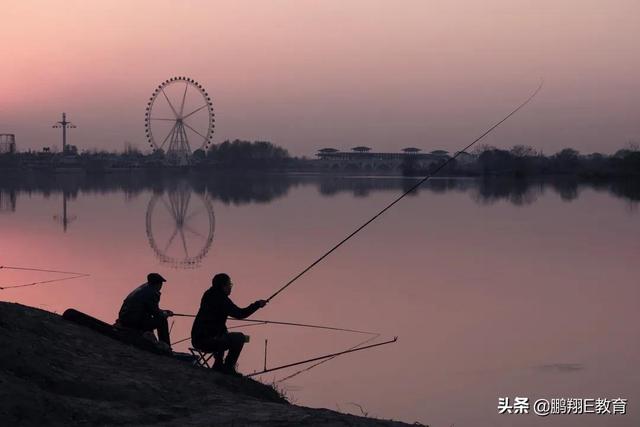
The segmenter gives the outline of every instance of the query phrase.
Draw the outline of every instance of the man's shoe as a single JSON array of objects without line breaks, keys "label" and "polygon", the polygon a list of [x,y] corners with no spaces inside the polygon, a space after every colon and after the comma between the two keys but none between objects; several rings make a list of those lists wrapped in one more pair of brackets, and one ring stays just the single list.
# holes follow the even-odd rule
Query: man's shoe
[{"label": "man's shoe", "polygon": [[224,366],[222,372],[223,373],[226,375],[234,376],[238,377],[242,377],[243,375],[235,370],[235,367],[229,366]]},{"label": "man's shoe", "polygon": [[157,341],[156,345],[160,350],[169,353],[173,353],[171,345],[161,341]]}]

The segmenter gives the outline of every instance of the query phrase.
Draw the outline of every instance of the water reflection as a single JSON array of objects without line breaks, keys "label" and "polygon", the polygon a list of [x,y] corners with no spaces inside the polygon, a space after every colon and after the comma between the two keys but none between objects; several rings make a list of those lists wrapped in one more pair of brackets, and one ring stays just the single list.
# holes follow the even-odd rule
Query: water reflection
[{"label": "water reflection", "polygon": [[77,215],[70,214],[68,213],[67,204],[67,199],[70,195],[65,191],[63,191],[62,204],[62,209],[61,214],[57,214],[53,216],[54,220],[59,223],[63,226],[63,232],[67,233],[66,232],[70,223],[77,219]]},{"label": "water reflection", "polygon": [[148,204],[146,214],[146,231],[149,243],[160,261],[175,268],[196,268],[208,252],[213,242],[215,227],[215,218],[212,204],[207,194],[194,193],[186,183],[182,182],[177,188],[168,189],[166,192],[154,193]]},{"label": "water reflection", "polygon": [[[205,194],[212,200],[217,200],[225,204],[240,205],[254,203],[267,203],[287,195],[290,190],[299,186],[315,186],[323,197],[331,197],[346,193],[358,197],[367,197],[373,192],[387,191],[396,193],[408,190],[416,183],[416,179],[395,177],[338,176],[291,174],[178,174],[159,171],[142,171],[127,173],[117,173],[106,175],[48,175],[40,173],[25,173],[6,176],[0,174],[0,211],[15,212],[16,200],[21,193],[39,192],[47,196],[54,192],[61,192],[68,197],[75,198],[79,192],[93,193],[123,192],[126,198],[132,198],[146,191],[161,193],[182,185],[197,194]],[[481,178],[435,178],[428,181],[416,190],[413,195],[423,192],[442,193],[449,191],[466,193],[479,204],[492,204],[498,201],[506,201],[515,205],[528,205],[534,203],[546,190],[551,190],[565,201],[572,201],[578,198],[583,190],[588,189],[606,192],[634,203],[640,201],[640,183],[636,180],[597,180],[585,181],[570,177],[530,179],[524,178],[519,179],[496,177]]]},{"label": "water reflection", "polygon": [[[424,421],[432,425],[516,425],[495,415],[496,396],[526,392],[531,396],[594,395],[603,390],[637,401],[640,385],[632,373],[640,356],[636,328],[620,326],[638,324],[637,212],[627,213],[621,199],[636,207],[640,198],[638,182],[608,181],[442,178],[429,181],[381,222],[369,228],[269,305],[266,318],[335,325],[402,335],[396,349],[378,351],[332,363],[293,378],[300,388],[294,397],[304,404],[325,407],[359,398],[358,403],[375,408],[380,416]],[[0,195],[8,214],[0,215],[2,262],[7,265],[36,266],[91,273],[91,279],[0,292],[2,298],[59,311],[72,307],[113,322],[123,298],[150,270],[166,274],[170,282],[163,294],[163,307],[192,314],[215,272],[229,271],[238,285],[233,296],[242,304],[269,295],[384,204],[418,181],[399,177],[283,175],[172,175],[140,172],[95,176],[29,174],[5,178],[0,173]],[[269,360],[292,361],[354,345],[345,337],[266,327],[250,329],[253,344],[269,339]],[[258,370],[264,364],[263,347],[249,344],[242,360],[242,371]],[[64,237],[50,216],[59,212],[66,193],[69,215],[79,215]],[[52,277],[14,275],[3,269],[2,283],[28,283]],[[600,426],[600,419],[550,420],[554,426]],[[177,319],[172,334],[177,339],[189,336],[191,321]],[[200,259],[200,267],[170,271],[169,267],[193,267],[193,258]],[[389,399],[410,394],[412,399]],[[185,352],[186,342],[175,348]],[[637,416],[628,422],[638,426]]]},{"label": "water reflection", "polygon": [[16,193],[13,189],[9,191],[0,191],[0,213],[7,212],[14,212],[16,209]]},{"label": "water reflection", "polygon": [[504,180],[492,178],[487,178],[482,180],[478,186],[473,192],[473,198],[477,203],[488,205],[503,200],[509,201],[511,203],[518,206],[524,206],[534,203],[543,192],[548,184],[542,183],[535,183],[520,179],[514,180]]},{"label": "water reflection", "polygon": [[179,174],[160,171],[135,171],[119,173],[94,175],[90,174],[49,174],[41,172],[7,173],[0,173],[0,192],[3,198],[9,197],[12,192],[22,194],[40,193],[47,197],[53,193],[64,192],[73,199],[80,193],[104,194],[108,193],[121,192],[128,198],[133,198],[146,191],[161,192],[170,188],[174,188],[180,183],[185,182],[197,193],[207,193],[212,199],[219,200],[226,204],[240,204],[268,202],[285,195],[293,187],[300,183],[301,179],[285,175],[216,174],[207,175],[199,174]]}]

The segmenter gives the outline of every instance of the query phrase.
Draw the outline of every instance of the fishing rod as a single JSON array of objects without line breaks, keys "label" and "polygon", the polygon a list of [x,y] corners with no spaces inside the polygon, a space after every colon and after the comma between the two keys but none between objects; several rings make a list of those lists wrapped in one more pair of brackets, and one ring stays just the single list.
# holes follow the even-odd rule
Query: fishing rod
[{"label": "fishing rod", "polygon": [[[257,323],[245,325],[237,325],[226,328],[230,330],[233,329],[244,328],[256,326],[261,326],[267,323],[262,322],[264,323]],[[188,340],[192,338],[191,337],[186,337],[188,338],[181,339],[171,344],[173,345],[178,344]]]},{"label": "fishing rod", "polygon": [[66,274],[73,275],[85,275],[86,273],[71,272],[65,271],[54,270],[44,269],[34,268],[22,267],[10,266],[0,265],[0,269],[20,270],[27,271],[45,272],[52,273]]},{"label": "fishing rod", "polygon": [[279,366],[277,367],[266,369],[262,371],[256,372],[246,375],[248,377],[259,375],[270,372],[287,368],[299,365],[316,361],[324,359],[333,358],[342,355],[355,352],[364,350],[397,342],[398,337],[394,337],[393,339],[383,342],[369,345],[362,347],[349,349],[339,352],[325,355],[301,361]]},{"label": "fishing rod", "polygon": [[0,286],[0,290],[28,287],[37,285],[69,280],[90,276],[90,274],[64,271],[33,268],[22,267],[8,266],[0,265],[0,269],[13,270],[28,271],[43,272],[61,274],[66,274],[74,276],[72,277],[67,277],[56,279],[52,279],[40,281],[17,285],[4,286]]},{"label": "fishing rod", "polygon": [[[246,325],[241,325],[233,326],[226,329],[233,329],[249,327],[254,326],[260,326],[264,324],[265,323],[258,323],[254,324]],[[190,337],[186,337],[175,342],[171,343],[171,345],[175,345],[186,341],[192,338]]]},{"label": "fishing rod", "polygon": [[171,343],[171,346],[184,342],[190,339],[191,339],[191,337],[187,337],[187,338],[182,339],[175,342]]},{"label": "fishing rod", "polygon": [[[302,327],[321,329],[355,333],[373,335],[377,334],[377,332],[366,331],[360,330],[343,328],[320,325],[291,322],[278,321],[257,319],[229,319],[235,321],[256,323],[255,327],[256,326],[267,324],[271,324]],[[195,317],[195,315],[185,314],[178,314],[174,313],[173,316],[184,317]],[[239,326],[234,326],[231,328],[247,327],[255,325],[241,325]]]},{"label": "fishing rod", "polygon": [[252,327],[257,326],[261,326],[267,324],[263,322],[261,323],[256,323],[245,325],[239,325],[231,326],[227,329],[234,329]]},{"label": "fishing rod", "polygon": [[64,278],[47,280],[43,281],[39,281],[25,284],[5,286],[0,286],[0,290],[4,290],[8,289],[28,287],[37,285],[50,283],[69,280],[90,276],[89,274],[83,274],[77,276]]},{"label": "fishing rod", "polygon": [[529,97],[498,122],[493,125],[464,148],[456,153],[440,165],[430,174],[423,178],[398,197],[391,202],[381,210],[321,256],[311,264],[290,280],[269,297],[266,301],[270,301],[325,258],[349,240],[368,225],[417,188],[440,171],[454,160],[460,155],[477,143],[530,102],[536,96],[543,86],[543,80]]},{"label": "fishing rod", "polygon": [[[233,320],[247,322],[253,322],[252,324],[246,325],[235,325],[228,328],[228,329],[247,328],[245,327],[259,326],[271,324],[311,328],[354,333],[379,336],[379,333],[375,332],[352,329],[333,327],[321,325],[297,323],[295,322],[288,322],[254,319],[230,319]],[[182,317],[195,317],[195,315],[175,313],[173,316]],[[181,343],[190,339],[190,336],[170,344],[173,345]]]},{"label": "fishing rod", "polygon": [[[283,382],[292,378],[298,375],[308,371],[324,363],[328,362],[339,356],[334,356],[329,358],[322,360],[312,365],[297,371],[285,377],[274,382],[278,383]],[[381,334],[376,334],[375,336],[368,338],[352,347],[348,349],[350,350],[355,349],[377,339]],[[265,368],[266,370],[266,365]]]}]

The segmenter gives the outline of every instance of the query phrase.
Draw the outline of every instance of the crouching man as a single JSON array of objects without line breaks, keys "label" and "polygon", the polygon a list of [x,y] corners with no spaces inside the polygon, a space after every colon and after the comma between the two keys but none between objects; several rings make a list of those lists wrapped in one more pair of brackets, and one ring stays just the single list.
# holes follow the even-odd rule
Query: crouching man
[{"label": "crouching man", "polygon": [[157,331],[158,338],[160,342],[166,344],[166,349],[171,350],[168,322],[167,318],[174,314],[169,310],[161,310],[159,306],[162,284],[167,281],[158,273],[151,273],[147,275],[147,282],[143,284],[130,293],[125,299],[119,312],[119,317],[116,324],[123,327],[139,331],[142,334],[149,332]]},{"label": "crouching man", "polygon": [[[228,316],[238,319],[244,319],[266,305],[268,301],[258,300],[245,308],[238,308],[229,297],[233,284],[229,276],[225,273],[215,274],[212,280],[212,285],[203,295],[200,307],[194,322],[191,333],[192,346],[196,349],[214,354],[215,361],[213,368],[226,374],[239,375],[235,368],[246,339],[244,334],[236,332],[231,333],[227,331],[226,322]],[[225,360],[224,353],[227,349],[228,353]]]}]

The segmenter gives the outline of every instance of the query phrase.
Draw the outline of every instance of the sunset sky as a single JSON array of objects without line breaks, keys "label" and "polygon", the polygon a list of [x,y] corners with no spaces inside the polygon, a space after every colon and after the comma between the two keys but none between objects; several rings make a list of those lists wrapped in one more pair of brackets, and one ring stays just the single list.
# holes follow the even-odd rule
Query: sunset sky
[{"label": "sunset sky", "polygon": [[544,79],[546,86],[534,102],[485,141],[500,148],[527,143],[549,154],[569,145],[586,154],[594,151],[611,152],[640,137],[640,1],[543,0],[423,1],[173,1],[25,1],[3,3],[1,35],[0,133],[15,133],[19,150],[38,149],[46,145],[60,145],[60,133],[50,127],[64,110],[78,127],[71,131],[70,142],[82,149],[122,150],[125,141],[147,150],[144,132],[144,106],[157,84],[172,76],[190,76],[202,84],[214,99],[217,125],[214,143],[233,138],[271,140],[297,155],[313,155],[317,149],[328,146],[344,149],[363,144],[380,151],[397,150],[409,146],[456,151],[512,109]]}]

